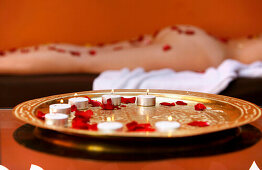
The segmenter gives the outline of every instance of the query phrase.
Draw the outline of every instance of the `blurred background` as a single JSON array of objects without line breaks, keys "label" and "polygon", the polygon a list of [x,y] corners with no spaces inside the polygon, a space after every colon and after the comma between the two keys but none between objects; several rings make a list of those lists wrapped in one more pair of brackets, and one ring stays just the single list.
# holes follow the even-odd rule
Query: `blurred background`
[{"label": "blurred background", "polygon": [[205,30],[210,33],[220,37],[237,37],[261,33],[262,27],[262,22],[260,22],[262,15],[262,0],[256,0],[180,0],[84,0],[47,0],[43,1],[29,0],[0,0],[0,49],[3,50],[15,47],[19,47],[54,42],[61,42],[81,44],[92,44],[112,42],[122,40],[133,38],[146,33],[151,34],[157,30],[167,26],[178,24],[188,24],[197,26]]},{"label": "blurred background", "polygon": [[[0,0],[0,52],[8,49],[51,43],[67,43],[83,45],[90,44],[96,45],[102,43],[110,43],[118,41],[130,39],[145,34],[151,34],[167,26],[179,24],[193,25],[201,28],[214,36],[222,38],[237,38],[243,36],[254,35],[262,33],[262,24],[261,20],[262,16],[262,0],[166,0]],[[95,74],[80,73],[78,74],[48,75],[10,75],[0,74],[0,107],[12,107],[21,102],[31,99],[62,93],[91,90],[93,81],[99,75]],[[232,96],[248,100],[256,103],[262,105],[262,93],[261,88],[262,78],[256,79],[240,78],[233,81],[221,94]]]}]

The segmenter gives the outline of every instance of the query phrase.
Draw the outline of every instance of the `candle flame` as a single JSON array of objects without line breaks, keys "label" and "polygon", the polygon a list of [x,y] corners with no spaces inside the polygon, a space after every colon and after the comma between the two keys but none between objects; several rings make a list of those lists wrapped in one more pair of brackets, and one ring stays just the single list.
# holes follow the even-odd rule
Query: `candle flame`
[{"label": "candle flame", "polygon": [[173,117],[172,119],[172,116],[168,116],[168,121],[172,121]]},{"label": "candle flame", "polygon": [[61,104],[65,102],[64,101],[62,98],[60,101]]},{"label": "candle flame", "polygon": [[146,93],[148,96],[149,92],[149,89],[147,89]]},{"label": "candle flame", "polygon": [[74,92],[74,96],[77,96],[79,94],[75,93]]},{"label": "candle flame", "polygon": [[110,122],[111,121],[111,117],[107,117],[107,121]]},{"label": "candle flame", "polygon": [[112,119],[110,120],[114,121],[114,115],[112,115]]},{"label": "candle flame", "polygon": [[111,92],[111,94],[114,94],[114,89],[112,89]]}]

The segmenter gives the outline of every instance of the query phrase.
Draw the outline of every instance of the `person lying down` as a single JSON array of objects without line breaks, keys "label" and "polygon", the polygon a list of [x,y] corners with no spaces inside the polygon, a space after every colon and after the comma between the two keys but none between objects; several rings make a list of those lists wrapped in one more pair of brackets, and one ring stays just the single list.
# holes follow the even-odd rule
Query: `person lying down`
[{"label": "person lying down", "polygon": [[142,66],[146,71],[164,68],[170,68],[179,71],[185,70],[202,71],[209,67],[216,67],[224,60],[228,58],[232,58],[244,63],[250,63],[254,61],[262,59],[262,37],[236,39],[222,42],[213,36],[198,28],[193,26],[178,25],[165,28],[154,35],[145,35],[140,37],[135,40],[118,42],[118,43],[100,45],[87,47],[67,44],[53,44],[34,46],[26,48],[15,49],[15,48],[5,51],[0,51],[0,74],[51,74],[74,73],[100,73],[106,70],[111,70],[120,69],[126,67],[132,69]]}]

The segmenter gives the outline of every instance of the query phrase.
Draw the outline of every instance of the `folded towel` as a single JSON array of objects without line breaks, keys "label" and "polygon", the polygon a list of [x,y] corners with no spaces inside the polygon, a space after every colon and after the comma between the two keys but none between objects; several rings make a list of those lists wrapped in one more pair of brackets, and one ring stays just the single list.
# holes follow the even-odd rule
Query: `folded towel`
[{"label": "folded towel", "polygon": [[217,94],[226,88],[231,81],[238,77],[262,77],[262,61],[258,61],[248,65],[243,64],[235,60],[228,59],[224,61],[221,65],[216,68],[210,67],[203,73],[194,72],[190,71],[185,71],[177,72],[173,70],[169,69],[153,70],[155,71],[145,72],[143,68],[137,68],[132,71],[126,68],[119,70],[112,70],[106,71],[100,74],[95,80],[93,86],[93,90],[110,89],[160,89],[177,90],[194,91],[199,92],[212,93]]}]

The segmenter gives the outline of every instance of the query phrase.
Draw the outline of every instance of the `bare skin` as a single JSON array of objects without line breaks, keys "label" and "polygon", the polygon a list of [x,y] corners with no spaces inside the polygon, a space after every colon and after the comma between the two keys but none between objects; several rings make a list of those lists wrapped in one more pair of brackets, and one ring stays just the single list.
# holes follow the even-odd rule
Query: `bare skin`
[{"label": "bare skin", "polygon": [[141,67],[148,71],[165,68],[170,68],[179,71],[185,70],[202,71],[210,67],[216,67],[224,60],[228,58],[232,58],[244,63],[250,63],[254,61],[262,59],[262,38],[231,40],[228,44],[224,44],[200,29],[190,26],[180,26],[175,28],[169,27],[164,29],[155,37],[148,35],[139,40],[130,42],[126,41],[113,44],[109,44],[102,47],[95,46],[91,47],[78,46],[65,44],[52,44],[40,46],[37,48],[33,47],[27,48],[28,51],[21,49],[14,51],[7,51],[0,53],[0,73],[5,74],[53,74],[76,73],[100,73],[107,70],[118,70],[126,67],[130,69]]}]

